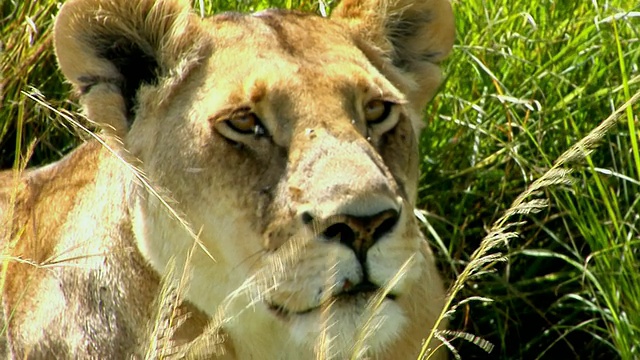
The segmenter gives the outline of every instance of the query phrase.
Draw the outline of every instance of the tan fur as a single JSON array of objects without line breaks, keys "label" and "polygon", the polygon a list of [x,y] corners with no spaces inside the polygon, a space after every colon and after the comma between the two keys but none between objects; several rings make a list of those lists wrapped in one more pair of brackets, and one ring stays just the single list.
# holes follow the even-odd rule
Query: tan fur
[{"label": "tan fur", "polygon": [[[330,358],[415,359],[443,304],[444,290],[432,256],[413,215],[417,190],[419,113],[441,83],[438,63],[446,57],[453,43],[453,20],[449,0],[344,0],[329,19],[295,12],[270,11],[249,15],[226,13],[203,20],[191,13],[187,1],[71,0],[63,5],[55,24],[55,46],[61,70],[80,93],[85,114],[102,128],[101,141],[89,141],[55,164],[19,174],[11,171],[0,174],[0,239],[6,255],[3,296],[9,358],[143,358],[158,334],[158,304],[179,293],[161,294],[161,278],[174,269],[172,283],[187,275],[189,281],[171,331],[177,356],[205,340],[225,340],[213,353],[229,359],[291,359]],[[367,106],[379,106],[370,113],[381,114],[380,100],[389,114],[378,123],[366,123]],[[261,122],[254,135],[238,132],[244,121]]]}]

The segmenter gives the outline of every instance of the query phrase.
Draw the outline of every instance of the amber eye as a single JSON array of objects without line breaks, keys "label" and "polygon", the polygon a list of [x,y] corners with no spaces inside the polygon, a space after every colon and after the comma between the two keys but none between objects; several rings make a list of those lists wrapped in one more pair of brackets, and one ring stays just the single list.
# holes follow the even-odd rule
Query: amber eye
[{"label": "amber eye", "polygon": [[230,118],[225,121],[230,128],[237,132],[241,134],[247,134],[264,135],[265,131],[264,127],[256,115],[252,113],[248,112],[243,112],[241,113],[233,114]]},{"label": "amber eye", "polygon": [[380,123],[386,119],[391,111],[392,103],[386,101],[380,100],[372,100],[367,103],[364,108],[364,116],[367,123],[371,124],[375,124]]}]

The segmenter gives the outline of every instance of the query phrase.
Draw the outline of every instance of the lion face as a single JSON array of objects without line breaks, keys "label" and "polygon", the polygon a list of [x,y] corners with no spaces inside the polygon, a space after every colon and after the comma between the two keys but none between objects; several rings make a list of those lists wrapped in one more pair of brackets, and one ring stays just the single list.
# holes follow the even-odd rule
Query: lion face
[{"label": "lion face", "polygon": [[[251,15],[223,14],[204,20],[189,15],[185,5],[172,1],[121,8],[96,1],[76,0],[65,6],[56,25],[56,44],[62,70],[83,92],[83,104],[89,116],[122,140],[122,149],[135,158],[135,164],[183,217],[208,253],[194,246],[194,240],[145,187],[135,186],[130,199],[138,248],[158,272],[163,273],[171,258],[192,273],[187,299],[216,319],[229,334],[239,357],[261,355],[269,347],[293,346],[292,358],[306,354],[341,359],[357,351],[370,356],[387,352],[402,338],[414,355],[440,309],[442,287],[430,253],[413,214],[418,180],[418,112],[439,85],[437,63],[451,47],[451,21],[450,7],[446,1],[391,5],[382,19],[376,3],[345,1],[331,19],[293,12],[267,11]],[[83,66],[66,54],[82,46],[92,47]],[[400,22],[394,29],[389,19]]]}]

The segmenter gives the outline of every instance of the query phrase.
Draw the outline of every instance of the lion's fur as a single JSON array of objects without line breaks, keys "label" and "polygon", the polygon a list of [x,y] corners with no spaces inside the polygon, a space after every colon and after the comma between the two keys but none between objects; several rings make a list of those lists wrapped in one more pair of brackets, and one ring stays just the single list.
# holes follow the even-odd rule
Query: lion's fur
[{"label": "lion's fur", "polygon": [[[440,84],[439,62],[446,57],[453,43],[453,22],[449,0],[344,0],[328,19],[301,13],[270,10],[252,15],[226,13],[202,20],[191,12],[187,1],[71,0],[64,4],[56,21],[54,42],[61,71],[77,90],[86,116],[101,127],[100,141],[89,141],[56,163],[38,169],[0,173],[0,239],[6,255],[2,296],[9,358],[140,358],[149,354],[149,336],[157,321],[156,307],[161,301],[162,278],[174,263],[176,278],[188,273],[189,280],[178,313],[183,315],[172,336],[177,350],[210,333],[224,340],[214,353],[229,359],[345,358],[353,352],[376,359],[414,359],[443,305],[444,291],[432,255],[413,216],[418,176],[417,136],[422,126],[419,113]],[[252,136],[230,128],[228,120],[237,112],[256,113],[264,126]],[[364,279],[394,296],[377,304],[368,292],[345,296],[336,296]],[[368,124],[363,118],[364,105],[380,100],[386,104],[381,124]],[[334,239],[327,235],[332,228],[340,229]]]}]

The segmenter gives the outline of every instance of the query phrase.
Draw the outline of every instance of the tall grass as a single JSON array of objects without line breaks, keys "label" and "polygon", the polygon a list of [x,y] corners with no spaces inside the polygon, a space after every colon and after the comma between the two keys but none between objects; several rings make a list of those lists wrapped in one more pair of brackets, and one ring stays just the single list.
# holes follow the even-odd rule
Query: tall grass
[{"label": "tall grass", "polygon": [[[423,150],[421,204],[426,209],[431,233],[439,242],[444,258],[443,267],[454,279],[471,260],[473,252],[520,193],[554,165],[559,157],[640,90],[638,60],[640,56],[638,4],[631,1],[590,2],[460,1],[455,3],[459,39],[454,54],[447,67],[448,80],[441,94],[428,111],[429,126],[421,141]],[[466,341],[453,342],[462,357],[499,358],[554,358],[561,355],[576,358],[638,358],[639,297],[638,244],[640,237],[640,216],[637,145],[638,104],[627,107],[620,122],[607,131],[596,152],[561,167],[572,172],[564,177],[572,182],[543,186],[536,198],[550,200],[537,214],[524,214],[511,220],[521,220],[509,242],[491,250],[506,256],[506,261],[493,266],[487,264],[479,269],[482,276],[473,276],[463,287],[457,299],[476,297],[481,300],[464,302],[454,313],[453,327],[489,340],[496,346],[490,355]]]},{"label": "tall grass", "polygon": [[[458,41],[452,56],[445,64],[446,84],[424,115],[429,124],[421,139],[422,174],[418,205],[425,210],[426,230],[438,252],[443,273],[456,286],[457,296],[452,298],[451,333],[445,335],[461,358],[535,359],[568,356],[573,358],[636,359],[640,357],[640,186],[640,159],[637,103],[627,107],[602,131],[590,136],[591,142],[579,142],[640,90],[640,5],[635,1],[581,1],[467,0],[453,2],[457,18]],[[5,0],[0,7],[0,165],[5,169],[29,161],[30,166],[52,161],[78,144],[83,136],[56,113],[32,100],[25,93],[44,97],[55,108],[78,109],[56,69],[51,44],[51,23],[60,3],[50,0],[32,1]],[[193,2],[198,12],[211,13],[227,10],[253,11],[273,6],[320,11],[318,2],[286,1],[204,1]],[[506,211],[513,205],[529,205],[528,210]],[[558,158],[573,146],[573,157]],[[517,197],[529,189],[528,197]]]}]

